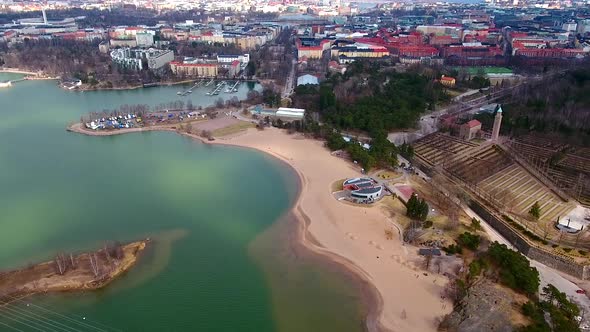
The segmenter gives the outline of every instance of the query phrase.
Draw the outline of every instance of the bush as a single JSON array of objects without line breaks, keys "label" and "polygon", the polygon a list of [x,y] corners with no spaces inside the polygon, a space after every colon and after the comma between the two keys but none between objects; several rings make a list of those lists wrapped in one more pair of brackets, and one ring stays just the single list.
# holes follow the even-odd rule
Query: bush
[{"label": "bush", "polygon": [[413,194],[410,198],[406,204],[407,211],[405,215],[413,219],[422,220],[426,220],[429,211],[429,207],[427,203],[426,203],[424,199],[418,199],[417,195]]},{"label": "bush", "polygon": [[514,220],[508,216],[506,215],[501,216],[505,219],[504,220],[510,223],[514,222]]},{"label": "bush", "polygon": [[433,221],[431,220],[427,220],[425,221],[424,221],[422,225],[424,229],[425,228],[429,228],[433,226]]},{"label": "bush", "polygon": [[346,147],[346,142],[340,134],[336,132],[331,132],[326,139],[326,145],[329,149],[333,151],[343,149]]},{"label": "bush", "polygon": [[583,256],[585,256],[589,253],[586,251],[582,250],[578,250],[579,254]]},{"label": "bush", "polygon": [[485,266],[483,261],[478,259],[473,261],[472,261],[469,266],[469,277],[472,278],[476,277],[480,275]]},{"label": "bush", "polygon": [[461,246],[453,244],[450,245],[442,248],[445,252],[451,255],[454,254],[460,254],[462,253],[462,249]]},{"label": "bush", "polygon": [[539,243],[547,244],[546,241],[541,238],[537,235],[528,230],[523,226],[508,216],[506,215],[502,215],[503,219],[510,224],[510,225],[518,230],[527,237],[532,240],[536,242],[541,242]]},{"label": "bush", "polygon": [[563,248],[563,251],[567,253],[570,253],[572,250],[572,248]]},{"label": "bush", "polygon": [[558,248],[559,246],[560,245],[554,244],[552,244],[552,248]]},{"label": "bush", "polygon": [[460,245],[474,251],[479,247],[481,241],[481,237],[478,235],[473,234],[468,232],[464,232],[463,234],[459,235],[458,240],[459,245]]},{"label": "bush", "polygon": [[471,229],[476,230],[474,231],[481,230],[482,230],[481,222],[477,219],[476,218],[472,218],[471,221],[471,226],[470,224]]},{"label": "bush", "polygon": [[536,268],[530,266],[530,263],[526,257],[519,253],[510,249],[505,245],[495,242],[490,245],[487,256],[493,264],[499,268],[499,274],[501,282],[509,287],[518,291],[521,291],[528,295],[533,295],[537,293],[540,283],[539,274]]}]

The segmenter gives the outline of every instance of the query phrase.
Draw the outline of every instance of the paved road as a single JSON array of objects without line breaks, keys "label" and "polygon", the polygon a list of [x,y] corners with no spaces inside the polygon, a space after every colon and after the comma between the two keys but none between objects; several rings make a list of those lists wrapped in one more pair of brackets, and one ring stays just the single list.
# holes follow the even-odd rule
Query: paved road
[{"label": "paved road", "polygon": [[295,67],[297,63],[297,62],[296,58],[292,60],[291,69],[289,75],[286,80],[285,85],[282,96],[282,98],[286,98],[290,96],[293,93],[294,89],[294,83],[295,77],[294,79],[295,73]]},{"label": "paved road", "polygon": [[240,112],[232,111],[227,114],[237,119],[242,121],[249,122],[257,124],[259,122],[255,119],[253,119],[245,116]]}]

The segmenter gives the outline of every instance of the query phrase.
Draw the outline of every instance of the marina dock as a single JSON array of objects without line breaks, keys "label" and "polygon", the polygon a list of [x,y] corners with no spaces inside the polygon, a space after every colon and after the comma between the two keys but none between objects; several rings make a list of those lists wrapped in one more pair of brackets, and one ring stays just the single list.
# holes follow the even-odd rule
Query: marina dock
[{"label": "marina dock", "polygon": [[233,93],[237,92],[237,87],[240,83],[240,81],[236,81],[233,85],[234,86],[228,87],[225,91],[225,93]]},{"label": "marina dock", "polygon": [[203,80],[202,80],[195,82],[195,84],[190,88],[188,90],[182,91],[177,92],[177,95],[184,96],[191,94],[195,88],[202,86],[206,82]]},{"label": "marina dock", "polygon": [[218,83],[213,91],[207,93],[207,95],[218,95],[221,90],[223,87],[223,86],[227,84],[225,81],[221,81],[223,82]]}]

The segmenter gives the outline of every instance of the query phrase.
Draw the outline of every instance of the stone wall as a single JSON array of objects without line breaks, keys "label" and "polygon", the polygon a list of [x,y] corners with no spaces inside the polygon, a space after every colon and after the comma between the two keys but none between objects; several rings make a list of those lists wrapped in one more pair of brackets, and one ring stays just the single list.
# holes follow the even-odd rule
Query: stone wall
[{"label": "stone wall", "polygon": [[492,227],[505,238],[515,247],[523,254],[527,255],[530,248],[529,243],[525,240],[521,234],[511,228],[505,223],[501,220],[496,217],[478,202],[471,200],[469,206],[470,208],[480,216]]},{"label": "stone wall", "polygon": [[575,262],[567,258],[553,254],[535,247],[531,247],[527,253],[527,257],[560,271],[580,279],[588,279],[588,270],[589,266],[582,265]]},{"label": "stone wall", "polygon": [[555,254],[531,245],[518,231],[512,229],[505,223],[490,212],[478,202],[472,200],[469,207],[480,216],[492,227],[505,238],[523,254],[532,259],[552,268],[580,279],[590,279],[590,266],[579,264],[570,259]]}]

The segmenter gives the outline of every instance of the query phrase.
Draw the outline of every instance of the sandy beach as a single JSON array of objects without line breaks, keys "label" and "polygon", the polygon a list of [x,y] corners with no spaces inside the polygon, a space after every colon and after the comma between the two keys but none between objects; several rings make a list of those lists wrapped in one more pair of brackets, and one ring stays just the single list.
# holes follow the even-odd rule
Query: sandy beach
[{"label": "sandy beach", "polygon": [[38,73],[36,72],[29,71],[16,68],[0,68],[0,73],[4,72],[5,73],[26,74],[24,75],[38,75]]},{"label": "sandy beach", "polygon": [[[301,183],[301,192],[293,208],[293,213],[301,222],[300,240],[309,249],[343,265],[375,287],[378,296],[367,320],[367,329],[371,331],[391,331],[416,332],[436,331],[438,319],[452,310],[452,303],[440,300],[447,281],[442,275],[425,274],[416,264],[416,248],[403,245],[397,236],[390,240],[386,239],[385,230],[391,228],[393,221],[378,202],[373,206],[357,206],[338,202],[331,193],[331,187],[334,182],[344,178],[360,176],[360,171],[353,164],[330,154],[320,141],[305,138],[298,134],[288,135],[285,131],[274,128],[268,128],[262,131],[251,128],[238,134],[208,142],[195,135],[188,135],[206,143],[235,145],[265,152],[289,164],[299,175]],[[98,134],[73,125],[69,130],[86,134]]]}]

